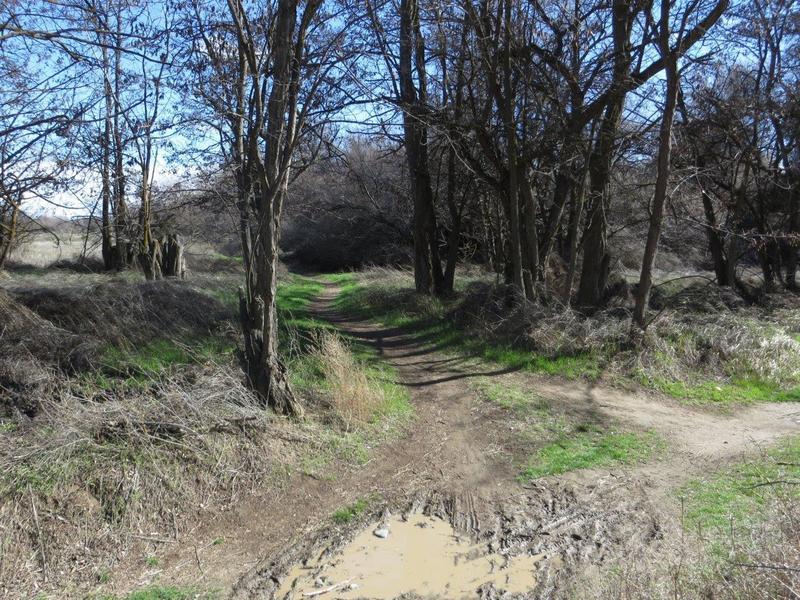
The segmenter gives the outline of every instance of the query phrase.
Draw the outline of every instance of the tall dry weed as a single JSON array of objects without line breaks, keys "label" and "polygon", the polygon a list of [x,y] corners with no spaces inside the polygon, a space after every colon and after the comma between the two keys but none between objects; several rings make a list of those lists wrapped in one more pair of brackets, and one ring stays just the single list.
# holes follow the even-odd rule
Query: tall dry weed
[{"label": "tall dry weed", "polygon": [[330,401],[334,409],[348,431],[355,429],[368,422],[372,416],[385,400],[383,392],[378,386],[371,385],[364,367],[354,356],[345,340],[336,333],[322,330],[315,335],[313,355],[318,362],[325,380]]}]

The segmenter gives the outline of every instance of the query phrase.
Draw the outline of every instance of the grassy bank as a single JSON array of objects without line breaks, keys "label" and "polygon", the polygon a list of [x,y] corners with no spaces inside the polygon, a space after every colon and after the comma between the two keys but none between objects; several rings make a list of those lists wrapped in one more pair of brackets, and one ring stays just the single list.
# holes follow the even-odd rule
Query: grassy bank
[{"label": "grassy bank", "polygon": [[471,355],[503,367],[570,378],[605,379],[645,386],[692,404],[721,406],[751,402],[800,400],[800,344],[797,339],[800,324],[799,311],[791,307],[768,309],[755,308],[731,310],[726,307],[699,303],[696,311],[686,307],[662,313],[651,327],[641,347],[631,348],[628,335],[630,320],[624,311],[613,309],[587,316],[567,307],[537,305],[529,303],[509,303],[507,293],[478,271],[459,278],[455,296],[443,300],[414,293],[412,272],[387,269],[374,269],[336,277],[342,291],[336,302],[341,309],[357,317],[372,319],[387,326],[404,327],[435,348]]},{"label": "grassy bank", "polygon": [[[239,342],[236,289],[240,274],[195,273],[190,281],[145,283],[126,277],[88,275],[85,282],[71,273],[68,286],[60,285],[54,274],[46,286],[11,279],[0,308],[15,316],[5,331],[6,344],[0,356],[0,382],[18,391],[11,401],[36,400],[22,407],[30,416],[9,412],[0,419],[0,511],[4,567],[0,581],[0,593],[39,589],[41,598],[100,594],[115,582],[115,565],[121,556],[149,571],[159,564],[161,547],[136,533],[145,531],[162,540],[185,535],[207,514],[216,514],[255,488],[281,489],[295,472],[332,480],[343,469],[366,462],[372,449],[400,431],[413,416],[406,389],[394,383],[397,375],[369,350],[335,334],[329,324],[314,318],[309,306],[323,287],[319,281],[285,274],[279,286],[280,344],[295,390],[307,407],[307,418],[302,423],[279,417],[264,409],[244,384],[236,353]],[[198,592],[160,586],[120,597],[140,600],[195,597]]]},{"label": "grassy bank", "polygon": [[341,274],[334,279],[342,288],[336,300],[337,307],[354,316],[374,320],[386,326],[408,328],[437,348],[465,353],[510,368],[574,378],[584,377],[595,378],[601,375],[601,357],[591,352],[551,355],[520,347],[500,340],[489,340],[476,335],[467,327],[461,327],[453,313],[461,307],[464,295],[471,284],[485,282],[485,276],[477,273],[457,281],[456,295],[446,300],[417,294],[412,290],[413,280],[411,274],[403,271],[379,270],[375,273]]}]

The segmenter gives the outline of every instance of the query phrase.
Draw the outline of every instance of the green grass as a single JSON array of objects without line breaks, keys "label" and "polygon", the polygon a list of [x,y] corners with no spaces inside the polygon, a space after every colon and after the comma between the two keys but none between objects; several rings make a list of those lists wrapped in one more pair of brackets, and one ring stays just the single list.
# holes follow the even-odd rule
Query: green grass
[{"label": "green grass", "polygon": [[324,289],[324,285],[319,281],[310,278],[298,276],[292,276],[288,281],[280,283],[278,287],[276,299],[279,311],[287,315],[291,315],[291,313],[305,313],[313,300],[321,294]]},{"label": "green grass", "polygon": [[[517,346],[490,342],[459,328],[450,317],[452,310],[458,306],[459,297],[442,301],[413,293],[409,286],[360,283],[355,275],[349,273],[338,276],[341,292],[336,300],[337,307],[350,314],[370,319],[389,327],[407,327],[437,349],[471,355],[486,361],[509,369],[540,373],[572,379],[584,378],[594,380],[602,375],[605,363],[617,356],[619,350],[615,348],[574,354],[548,355]],[[627,375],[639,383],[691,404],[702,405],[722,405],[761,402],[800,401],[800,386],[788,387],[754,376],[743,376],[730,373],[726,381],[709,380],[706,374],[696,373],[693,383],[633,372]],[[685,350],[697,342],[691,334],[681,332],[670,343]],[[668,366],[674,367],[672,357],[664,355],[660,358]]]},{"label": "green grass", "polygon": [[134,592],[122,597],[114,595],[101,596],[98,600],[214,600],[221,597],[217,592],[200,591],[195,588],[153,586]]},{"label": "green grass", "polygon": [[[349,349],[356,361],[356,367],[366,374],[368,385],[381,393],[383,401],[375,410],[368,423],[352,431],[341,431],[334,428],[308,425],[315,428],[310,432],[316,440],[313,452],[306,456],[300,469],[304,474],[323,479],[333,479],[328,469],[332,461],[339,460],[353,464],[364,464],[369,460],[371,448],[396,435],[413,419],[414,411],[407,388],[398,382],[399,376],[396,369],[381,359],[373,348],[346,338]],[[311,395],[321,391],[323,395],[328,388],[321,367],[312,355],[303,355],[292,360],[291,379],[293,387],[301,393]]]},{"label": "green grass", "polygon": [[703,381],[693,384],[688,384],[681,381],[671,381],[659,378],[644,379],[643,382],[673,397],[696,404],[740,404],[760,402],[800,401],[800,387],[795,387],[787,390],[780,388],[777,384],[757,379],[735,379],[729,382]]},{"label": "green grass", "polygon": [[726,532],[733,526],[746,525],[763,513],[767,504],[780,498],[795,502],[800,501],[800,435],[782,443],[757,458],[734,466],[703,479],[694,480],[679,490],[679,496],[683,499],[685,526],[690,529],[713,529]]},{"label": "green grass", "polygon": [[547,356],[527,350],[513,348],[509,346],[494,346],[465,337],[461,342],[460,346],[466,349],[479,352],[482,357],[486,359],[506,367],[532,372],[536,372],[573,379],[585,378],[596,379],[601,375],[601,365],[598,357],[590,353],[575,355]]},{"label": "green grass", "polygon": [[[370,450],[384,439],[397,433],[414,416],[408,390],[398,383],[398,372],[379,357],[374,349],[351,338],[343,337],[356,362],[356,368],[363,371],[370,386],[381,392],[384,401],[378,406],[369,423],[353,431],[344,431],[314,423],[306,424],[315,440],[313,451],[301,459],[300,472],[322,479],[333,479],[329,467],[332,461],[339,460],[354,464],[364,464],[369,460]],[[326,289],[323,281],[346,282],[351,278],[351,274],[338,274],[317,278],[294,276],[279,285],[278,300],[281,349],[288,368],[292,387],[301,396],[312,397],[325,394],[328,387],[322,366],[313,351],[316,335],[323,331],[332,331],[336,329],[333,324],[316,318],[309,310],[310,304]]]},{"label": "green grass", "polygon": [[524,482],[546,476],[562,474],[574,470],[618,464],[630,464],[646,460],[656,450],[663,447],[665,443],[653,432],[639,433],[614,430],[607,425],[603,428],[600,424],[577,422],[568,416],[554,413],[548,401],[531,390],[506,382],[481,379],[474,384],[483,398],[509,411],[508,418],[518,446],[515,453],[522,456],[519,479]]},{"label": "green grass", "polygon": [[[81,385],[91,388],[108,389],[115,386],[115,380],[120,381],[125,385],[137,388],[147,384],[151,379],[175,367],[211,361],[229,361],[236,348],[237,340],[220,335],[179,339],[157,339],[147,344],[132,348],[109,346],[103,349],[101,358],[102,370],[87,374],[81,379]],[[279,285],[277,295],[281,344],[287,350],[291,344],[291,338],[304,335],[316,329],[330,328],[330,325],[308,316],[308,305],[323,289],[323,285],[315,280],[294,276],[290,280]],[[231,309],[231,319],[235,320],[238,309],[238,294],[233,287],[212,288],[209,293]]]},{"label": "green grass", "polygon": [[618,464],[633,464],[647,459],[660,444],[659,438],[653,433],[611,432],[605,433],[590,425],[576,427],[570,435],[545,445],[532,456],[520,476],[520,480],[527,481],[546,476],[562,474],[573,470],[607,466]]},{"label": "green grass", "polygon": [[513,411],[523,416],[532,416],[542,419],[549,418],[549,406],[545,399],[530,390],[506,383],[494,382],[487,378],[482,378],[475,383],[478,390],[486,399],[502,407]]},{"label": "green grass", "polygon": [[346,524],[350,522],[364,514],[369,506],[370,502],[367,498],[360,498],[353,503],[334,512],[332,516],[333,521],[338,524]]},{"label": "green grass", "polygon": [[138,347],[127,349],[111,346],[106,347],[102,353],[101,363],[102,367],[100,371],[87,375],[86,382],[106,389],[114,384],[109,377],[120,377],[132,383],[143,383],[177,366],[192,364],[200,364],[210,361],[227,361],[236,349],[233,340],[222,337],[208,336],[183,340],[159,339]]},{"label": "green grass", "polygon": [[334,284],[349,284],[355,282],[355,274],[351,272],[342,272],[336,273],[325,274],[320,277],[323,281]]}]

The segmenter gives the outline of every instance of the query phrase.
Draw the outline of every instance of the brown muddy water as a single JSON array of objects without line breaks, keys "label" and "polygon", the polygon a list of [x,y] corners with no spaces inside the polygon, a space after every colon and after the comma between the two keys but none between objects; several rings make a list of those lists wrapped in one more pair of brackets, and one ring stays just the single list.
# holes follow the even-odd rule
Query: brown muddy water
[{"label": "brown muddy water", "polygon": [[[479,597],[478,588],[489,585],[512,594],[520,594],[535,588],[537,563],[548,559],[544,554],[509,556],[493,552],[487,543],[476,543],[468,537],[460,534],[448,523],[440,519],[420,514],[412,514],[406,519],[395,517],[362,531],[337,554],[322,561],[309,560],[306,564],[294,567],[285,577],[275,597],[284,600],[318,597],[350,599],[365,598],[390,600],[403,594],[454,599]],[[389,534],[385,539],[373,534],[378,528],[388,528]]]}]

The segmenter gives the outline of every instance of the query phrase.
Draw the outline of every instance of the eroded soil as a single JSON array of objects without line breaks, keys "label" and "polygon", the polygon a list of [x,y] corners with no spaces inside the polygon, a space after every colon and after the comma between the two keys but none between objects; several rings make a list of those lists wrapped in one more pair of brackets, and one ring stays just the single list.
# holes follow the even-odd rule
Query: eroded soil
[{"label": "eroded soil", "polygon": [[[192,534],[192,540],[166,548],[158,571],[136,578],[141,585],[153,580],[221,590],[236,598],[302,598],[351,578],[360,588],[335,587],[319,598],[394,597],[369,595],[367,587],[387,566],[372,569],[362,564],[358,575],[348,575],[346,558],[371,541],[372,531],[389,511],[414,523],[435,518],[483,555],[519,560],[531,570],[528,591],[502,596],[514,598],[551,598],[565,577],[672,534],[679,502],[671,491],[685,481],[790,433],[800,432],[800,406],[791,403],[754,405],[726,415],[684,406],[656,395],[491,368],[470,357],[443,354],[420,335],[345,318],[331,306],[337,290],[331,285],[313,307],[318,316],[336,324],[346,333],[373,345],[398,371],[402,382],[410,388],[416,416],[406,434],[374,450],[368,464],[358,467],[339,466],[325,481],[296,474],[285,488],[242,499],[229,513],[218,515]],[[582,471],[522,484],[507,411],[480,399],[473,383],[480,378],[511,382],[545,398],[559,409],[596,422],[613,420],[635,429],[656,431],[667,443],[663,452],[644,465]],[[332,524],[331,512],[363,497],[380,498],[377,508],[346,526]],[[419,581],[389,591],[411,597],[460,597],[433,584],[427,589]],[[503,581],[489,577],[471,597],[496,598],[503,587]],[[291,586],[305,571],[312,579]]]}]

